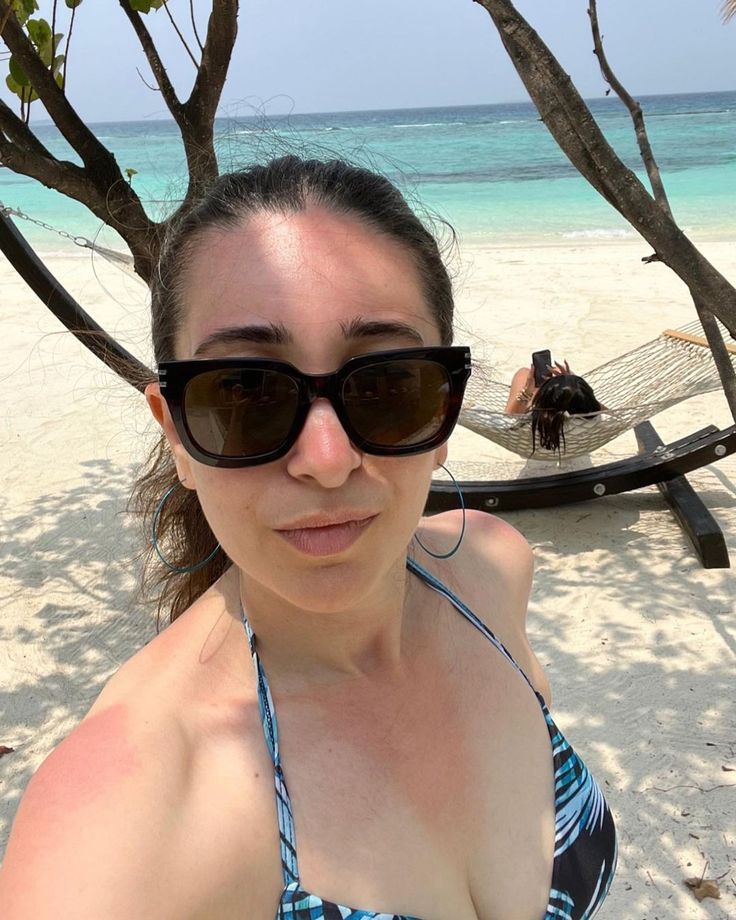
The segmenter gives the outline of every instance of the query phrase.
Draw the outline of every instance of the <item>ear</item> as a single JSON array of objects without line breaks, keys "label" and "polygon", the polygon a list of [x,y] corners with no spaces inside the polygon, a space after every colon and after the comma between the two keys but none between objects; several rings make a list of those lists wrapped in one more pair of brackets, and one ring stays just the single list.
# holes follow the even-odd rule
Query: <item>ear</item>
[{"label": "ear", "polygon": [[448,447],[446,442],[439,448],[435,452],[435,463],[434,468],[435,470],[439,468],[446,463],[448,455]]},{"label": "ear", "polygon": [[144,394],[150,410],[156,422],[160,425],[172,451],[179,479],[186,488],[194,489],[194,480],[191,459],[184,448],[176,430],[166,401],[161,394],[158,381],[147,384]]}]

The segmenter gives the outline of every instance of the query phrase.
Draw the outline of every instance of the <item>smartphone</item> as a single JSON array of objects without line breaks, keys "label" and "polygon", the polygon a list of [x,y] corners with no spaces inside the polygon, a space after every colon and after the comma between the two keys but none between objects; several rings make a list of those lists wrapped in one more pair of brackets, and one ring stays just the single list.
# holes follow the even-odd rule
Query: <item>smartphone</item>
[{"label": "smartphone", "polygon": [[535,351],[532,355],[532,362],[534,370],[535,384],[538,388],[544,382],[549,372],[549,367],[552,365],[551,352],[548,350]]}]

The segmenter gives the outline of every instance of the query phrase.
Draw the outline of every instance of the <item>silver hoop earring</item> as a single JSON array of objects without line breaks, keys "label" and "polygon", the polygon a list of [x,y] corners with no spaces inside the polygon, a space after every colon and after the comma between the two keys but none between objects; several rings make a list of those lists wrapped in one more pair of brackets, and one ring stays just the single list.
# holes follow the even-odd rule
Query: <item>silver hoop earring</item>
[{"label": "silver hoop earring", "polygon": [[153,516],[151,540],[155,551],[159,559],[167,568],[176,573],[181,574],[190,574],[199,570],[212,561],[221,548],[219,542],[206,559],[192,566],[183,567],[177,566],[169,562],[163,555],[158,545],[156,532],[159,518],[164,505],[170,496],[182,484],[178,481],[169,488],[168,488],[160,500]]},{"label": "silver hoop earring", "polygon": [[460,535],[456,544],[449,552],[442,554],[438,554],[431,551],[423,545],[418,536],[414,536],[420,547],[429,555],[437,559],[447,559],[454,555],[459,549],[463,541],[466,525],[466,512],[464,498],[461,490],[455,478],[452,474],[444,465],[440,465],[451,479],[458,493],[462,512],[462,523]]}]

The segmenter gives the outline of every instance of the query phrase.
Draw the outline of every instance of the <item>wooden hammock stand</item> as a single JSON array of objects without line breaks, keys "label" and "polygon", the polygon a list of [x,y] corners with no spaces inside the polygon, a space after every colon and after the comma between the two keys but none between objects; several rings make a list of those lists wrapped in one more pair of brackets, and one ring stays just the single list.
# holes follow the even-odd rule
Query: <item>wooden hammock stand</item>
[{"label": "wooden hammock stand", "polygon": [[[580,471],[516,480],[459,482],[467,507],[495,511],[549,507],[574,502],[592,500],[639,489],[656,484],[689,538],[704,568],[729,568],[729,558],[723,534],[711,514],[685,478],[686,474],[736,452],[736,425],[721,429],[711,425],[669,444],[664,445],[650,422],[643,422],[635,430],[640,454],[628,459]],[[84,311],[45,266],[9,217],[0,210],[0,250],[45,306],[92,352],[126,381],[140,390],[142,381],[152,376],[150,370],[122,347]],[[433,513],[457,507],[457,497],[452,483],[433,482],[426,510]],[[703,338],[695,342],[708,346]]]}]

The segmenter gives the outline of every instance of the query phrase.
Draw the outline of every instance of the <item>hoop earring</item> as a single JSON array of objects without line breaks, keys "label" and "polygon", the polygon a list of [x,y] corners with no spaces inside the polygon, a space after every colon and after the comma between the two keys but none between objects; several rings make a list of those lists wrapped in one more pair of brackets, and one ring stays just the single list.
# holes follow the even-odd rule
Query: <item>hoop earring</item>
[{"label": "hoop earring", "polygon": [[158,545],[156,532],[159,518],[164,505],[170,496],[181,485],[178,481],[166,490],[159,503],[153,515],[151,540],[155,551],[159,559],[167,568],[176,573],[181,574],[190,574],[199,570],[212,561],[221,548],[219,542],[206,559],[192,566],[183,567],[177,566],[169,562],[163,555]]},{"label": "hoop earring", "polygon": [[438,554],[431,551],[423,545],[418,536],[415,535],[415,539],[421,548],[429,555],[437,559],[447,559],[454,555],[459,549],[463,541],[466,525],[466,512],[464,498],[461,490],[454,476],[444,465],[440,465],[451,479],[459,495],[462,514],[462,525],[460,535],[456,544],[449,552],[442,554]]}]

